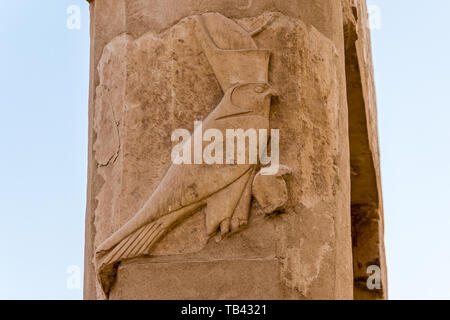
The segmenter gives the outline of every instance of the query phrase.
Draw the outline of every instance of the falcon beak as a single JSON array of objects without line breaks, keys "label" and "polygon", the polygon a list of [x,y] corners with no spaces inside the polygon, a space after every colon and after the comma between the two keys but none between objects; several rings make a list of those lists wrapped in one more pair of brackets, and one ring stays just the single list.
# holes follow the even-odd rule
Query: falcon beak
[{"label": "falcon beak", "polygon": [[274,90],[276,89],[271,88],[268,93],[268,95],[272,96],[273,97],[278,97],[279,95],[278,91]]}]

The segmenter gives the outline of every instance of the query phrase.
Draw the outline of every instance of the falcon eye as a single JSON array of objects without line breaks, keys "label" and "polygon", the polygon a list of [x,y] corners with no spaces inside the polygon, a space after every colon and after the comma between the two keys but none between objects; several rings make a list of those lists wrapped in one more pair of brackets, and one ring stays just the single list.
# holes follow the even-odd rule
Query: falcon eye
[{"label": "falcon eye", "polygon": [[256,93],[263,93],[265,90],[266,89],[262,86],[256,86],[254,90]]}]

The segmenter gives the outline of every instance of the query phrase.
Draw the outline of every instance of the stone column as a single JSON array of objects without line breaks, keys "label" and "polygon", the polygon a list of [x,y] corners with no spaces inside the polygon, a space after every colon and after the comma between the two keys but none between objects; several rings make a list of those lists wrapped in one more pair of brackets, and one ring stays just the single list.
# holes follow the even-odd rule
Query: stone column
[{"label": "stone column", "polygon": [[[341,0],[91,0],[91,60],[88,194],[86,220],[85,299],[321,299],[386,298],[387,287],[383,237],[383,218],[376,122],[376,109],[365,1]],[[194,122],[201,120],[205,129],[279,129],[279,152],[281,168],[276,175],[261,175],[261,166],[189,164],[175,165],[171,156],[173,149],[172,133],[179,128],[194,132]],[[381,289],[364,287],[368,277],[367,268],[374,265],[381,269]]]}]

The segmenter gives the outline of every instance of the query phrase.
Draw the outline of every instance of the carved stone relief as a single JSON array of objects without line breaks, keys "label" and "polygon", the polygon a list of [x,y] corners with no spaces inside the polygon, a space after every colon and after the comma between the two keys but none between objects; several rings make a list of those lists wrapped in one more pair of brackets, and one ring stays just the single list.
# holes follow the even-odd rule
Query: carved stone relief
[{"label": "carved stone relief", "polygon": [[[278,13],[267,12],[258,16],[233,20],[217,13],[189,16],[160,32],[150,31],[135,38],[128,34],[118,35],[107,44],[98,65],[99,85],[96,90],[94,155],[98,164],[95,215],[95,259],[98,297],[122,298],[129,283],[131,298],[141,289],[140,297],[166,297],[154,282],[141,284],[140,275],[130,280],[130,270],[144,270],[142,276],[177,278],[177,283],[184,283],[184,272],[170,273],[161,264],[175,261],[184,267],[204,270],[211,261],[243,261],[240,275],[266,278],[243,266],[256,260],[261,270],[271,270],[273,288],[289,288],[282,294],[296,297],[319,296],[327,298],[331,291],[318,282],[326,276],[332,278],[336,273],[333,267],[336,254],[336,216],[346,208],[337,207],[337,203],[347,203],[339,185],[346,185],[345,172],[339,170],[347,157],[345,141],[339,137],[346,114],[337,112],[344,106],[338,74],[340,60],[333,42],[314,28],[307,26],[298,19]],[[223,133],[228,129],[280,129],[280,162],[290,167],[280,166],[278,174],[269,176],[261,174],[262,164],[190,165],[173,165],[171,159],[171,133],[178,128],[185,128],[195,135],[193,122],[202,119],[201,134],[213,127]],[[200,297],[182,285],[173,292],[180,292],[180,297]],[[276,293],[261,289],[261,297],[279,297],[282,293]],[[223,296],[221,291],[212,296]]]},{"label": "carved stone relief", "polygon": [[[387,285],[384,254],[382,205],[376,125],[376,109],[365,1],[343,0],[267,0],[249,1],[237,0],[91,0],[91,58],[89,114],[89,163],[86,222],[85,279],[84,294],[86,299],[341,299],[385,297]],[[257,144],[271,156],[279,154],[277,174],[263,175],[270,166],[264,161],[248,161],[255,155],[247,149],[242,157],[244,164],[239,161],[240,150],[216,148],[228,129],[257,129],[257,140],[267,128],[271,138]],[[380,264],[383,274],[382,289],[375,292],[364,289],[367,265]],[[236,156],[227,165],[205,161],[205,154],[215,160]],[[252,136],[238,138],[251,144]],[[272,151],[279,141],[279,153]],[[370,225],[361,222],[370,217]]]},{"label": "carved stone relief", "polygon": [[[218,164],[172,164],[148,199],[132,218],[109,237],[97,246],[95,260],[100,283],[104,292],[108,294],[115,277],[117,266],[121,261],[151,254],[158,241],[170,232],[173,228],[201,210],[205,211],[205,237],[211,237],[217,234],[219,238],[237,231],[248,223],[252,198],[256,199],[263,212],[268,215],[283,209],[288,200],[287,186],[283,176],[290,174],[290,169],[283,165],[275,176],[261,174],[261,163],[251,164],[247,153],[245,164],[238,163],[236,156],[234,163]],[[213,72],[224,94],[222,98],[203,121],[202,133],[209,129],[219,130],[225,137],[228,129],[243,130],[253,129],[270,131],[270,109],[273,98],[278,94],[269,82],[270,51],[259,48],[252,37],[263,31],[274,18],[270,15],[264,18],[254,30],[248,30],[234,21],[216,13],[209,13],[188,18],[185,22],[192,24],[196,39]],[[116,131],[107,145],[97,145],[95,149],[100,163],[108,163],[117,159],[120,145],[120,121],[115,117],[120,111],[122,100],[118,97],[114,97],[114,102],[103,98],[97,108],[109,108],[104,113],[103,119],[98,120],[100,129]],[[104,53],[104,59],[108,59],[108,49]],[[98,88],[98,95],[101,96],[102,89]],[[188,141],[192,149],[194,144]],[[267,149],[267,145],[258,148]],[[185,83],[187,87],[194,84]],[[190,139],[196,135],[195,131]]]}]

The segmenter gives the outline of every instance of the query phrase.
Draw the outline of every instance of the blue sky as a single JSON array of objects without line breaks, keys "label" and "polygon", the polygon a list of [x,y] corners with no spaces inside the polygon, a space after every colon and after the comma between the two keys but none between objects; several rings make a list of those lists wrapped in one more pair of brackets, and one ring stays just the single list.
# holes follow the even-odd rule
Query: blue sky
[{"label": "blue sky", "polygon": [[[0,159],[0,210],[1,218],[0,249],[2,253],[0,268],[0,298],[41,299],[78,299],[82,297],[82,290],[67,290],[67,268],[72,265],[83,266],[84,219],[86,184],[89,55],[89,25],[88,4],[81,0],[77,1],[49,0],[45,1],[27,0],[0,1],[0,34],[2,41],[0,53],[0,108],[3,120],[0,126],[0,141],[2,155]],[[69,30],[66,26],[66,8],[72,4],[78,4],[81,9],[81,30]]]},{"label": "blue sky", "polygon": [[397,299],[435,298],[450,299],[450,278],[448,274],[450,263],[450,209],[448,204],[450,197],[450,102],[449,98],[450,84],[450,18],[450,1],[446,0],[373,0],[368,2],[381,7],[381,29],[372,32],[378,102],[383,187],[386,227],[387,258],[389,270],[390,297]]},{"label": "blue sky", "polygon": [[[0,143],[2,150],[0,161],[0,249],[3,254],[0,266],[0,299],[82,299],[82,289],[67,287],[67,279],[76,280],[76,273],[67,274],[69,266],[78,266],[82,273],[83,259],[85,195],[86,186],[89,55],[89,23],[88,4],[83,0],[16,0],[0,2],[0,34],[2,42],[0,53],[0,108],[3,120],[0,126]],[[449,255],[450,233],[450,210],[448,206],[450,195],[450,132],[448,121],[450,117],[449,87],[450,19],[450,2],[446,0],[369,0],[369,4],[378,5],[381,11],[380,29],[374,29],[372,34],[379,114],[380,136],[390,299],[450,299]],[[67,29],[67,7],[77,4],[81,9],[81,29]]]}]

